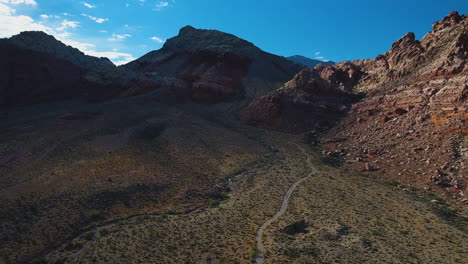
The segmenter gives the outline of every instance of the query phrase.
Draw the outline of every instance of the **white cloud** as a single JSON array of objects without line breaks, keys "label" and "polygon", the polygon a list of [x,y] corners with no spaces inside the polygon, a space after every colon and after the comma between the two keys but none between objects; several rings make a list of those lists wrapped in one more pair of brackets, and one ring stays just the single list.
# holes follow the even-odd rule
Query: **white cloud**
[{"label": "white cloud", "polygon": [[132,54],[122,52],[110,51],[96,51],[96,46],[93,44],[76,41],[69,39],[59,39],[65,44],[74,47],[78,49],[87,55],[98,57],[104,57],[108,58],[112,61],[117,65],[121,65],[127,63],[136,59]]},{"label": "white cloud", "polygon": [[8,16],[11,15],[17,11],[15,10],[9,6],[4,4],[0,3],[0,15]]},{"label": "white cloud", "polygon": [[38,4],[33,0],[0,0],[0,15],[4,15],[8,16],[13,14],[17,11],[11,6],[14,5],[19,5],[21,4],[26,5],[30,5],[35,6]]},{"label": "white cloud", "polygon": [[43,31],[51,34],[51,30],[47,27],[41,24],[35,22],[31,17],[25,16],[19,15],[21,16],[10,16],[0,15],[0,37],[9,37],[13,35],[17,34],[23,31]]},{"label": "white cloud", "polygon": [[86,2],[82,2],[85,7],[90,8],[94,8],[97,6],[88,3]]},{"label": "white cloud", "polygon": [[114,34],[116,33],[112,34],[112,37],[107,40],[112,41],[120,41],[130,37],[132,36],[129,34]]},{"label": "white cloud", "polygon": [[155,41],[159,43],[162,43],[166,41],[162,39],[155,36],[151,37],[150,39]]},{"label": "white cloud", "polygon": [[317,56],[321,54],[321,52],[316,52],[315,55]]},{"label": "white cloud", "polygon": [[92,20],[96,22],[97,23],[102,23],[107,21],[110,19],[104,18],[99,18],[89,15],[85,14],[81,14],[82,16],[87,17]]},{"label": "white cloud", "polygon": [[59,31],[63,31],[68,28],[76,28],[78,27],[80,23],[76,21],[69,21],[66,19],[65,19],[61,22],[61,26],[57,28],[55,28]]},{"label": "white cloud", "polygon": [[[56,28],[39,23],[29,16],[21,15],[16,15],[16,10],[10,6],[13,5],[18,4],[37,5],[37,3],[32,0],[0,0],[0,38],[5,38],[10,37],[24,31],[42,31],[51,35],[65,44],[76,48],[88,55],[99,57],[106,57],[113,61],[115,64],[120,65],[135,60],[132,54],[123,52],[109,51],[96,51],[96,45],[90,43],[78,41],[71,39],[72,35],[67,29],[73,29],[79,27],[79,22],[64,20],[60,23],[60,27]],[[127,34],[122,35],[115,35],[115,38],[124,39],[131,36]],[[57,18],[58,16],[47,15],[43,14],[42,18],[49,17]],[[50,23],[46,21],[43,23]]]},{"label": "white cloud", "polygon": [[34,1],[36,0],[0,0],[0,3],[2,3],[16,5],[22,4],[27,5],[34,5],[34,6],[38,4]]},{"label": "white cloud", "polygon": [[165,7],[168,7],[169,6],[169,2],[163,1],[159,2],[157,5],[156,3],[156,7],[155,10],[160,10]]}]

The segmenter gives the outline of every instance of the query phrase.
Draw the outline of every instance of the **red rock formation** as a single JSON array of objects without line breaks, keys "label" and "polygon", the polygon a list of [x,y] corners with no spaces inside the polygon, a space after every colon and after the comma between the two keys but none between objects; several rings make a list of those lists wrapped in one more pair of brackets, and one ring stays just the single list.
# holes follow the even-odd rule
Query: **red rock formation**
[{"label": "red rock formation", "polygon": [[[335,88],[355,93],[366,92],[365,98],[352,106],[343,120],[323,137],[326,151],[333,152],[339,150],[347,153],[350,163],[358,160],[356,168],[362,169],[368,163],[380,168],[379,175],[388,179],[398,180],[407,184],[425,187],[436,185],[445,189],[459,199],[466,198],[468,194],[466,176],[468,172],[468,151],[466,137],[468,130],[468,68],[466,64],[468,56],[468,16],[452,12],[441,21],[434,23],[433,28],[421,41],[416,40],[414,33],[408,33],[393,44],[390,50],[374,59],[344,62],[331,66],[317,66],[314,70],[321,80]],[[302,89],[303,85],[304,71],[285,85],[289,87],[286,92],[284,88],[255,100],[247,107],[242,116],[246,122],[275,129],[305,131],[314,127],[321,118],[301,112],[290,112],[290,108],[299,109],[299,104],[314,108],[323,97],[327,101],[344,102],[340,95],[331,96],[322,89]],[[445,164],[448,169],[447,176],[442,180],[432,181],[434,172]],[[332,110],[329,120],[337,117]],[[316,99],[307,101],[297,98],[312,98]],[[292,121],[295,129],[289,129]]]},{"label": "red rock formation", "polygon": [[318,126],[330,126],[339,118],[343,116],[349,105],[355,101],[357,96],[345,91],[354,80],[359,73],[355,68],[347,64],[340,64],[340,65],[320,67],[321,71],[309,68],[304,70],[299,73],[290,81],[286,83],[278,90],[270,94],[255,99],[241,114],[241,119],[248,124],[293,132],[303,131],[305,129]]}]

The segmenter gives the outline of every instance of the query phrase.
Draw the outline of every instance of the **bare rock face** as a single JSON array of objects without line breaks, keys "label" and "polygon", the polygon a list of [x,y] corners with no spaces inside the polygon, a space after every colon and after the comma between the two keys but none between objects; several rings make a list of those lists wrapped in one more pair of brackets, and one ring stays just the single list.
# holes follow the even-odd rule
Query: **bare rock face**
[{"label": "bare rock face", "polygon": [[366,74],[354,87],[355,91],[366,91],[367,95],[363,100],[353,106],[344,120],[324,136],[323,142],[332,142],[336,139],[347,139],[338,143],[326,143],[326,149],[345,149],[350,160],[361,160],[355,164],[359,167],[366,163],[374,164],[381,169],[378,174],[389,180],[396,180],[408,185],[437,190],[444,190],[460,201],[467,198],[468,192],[467,188],[468,162],[467,146],[468,118],[468,70],[466,66],[468,40],[467,36],[468,16],[462,16],[453,11],[441,21],[434,23],[433,31],[429,33],[418,43],[413,34],[408,34],[394,44],[391,50],[373,60],[357,61],[353,63],[360,67]]},{"label": "bare rock face", "polygon": [[[303,131],[308,128],[332,125],[336,120],[344,115],[349,105],[356,101],[357,96],[347,92],[344,83],[350,82],[354,76],[354,70],[350,68],[348,72],[338,69],[333,66],[326,66],[327,70],[321,72],[316,69],[307,68],[303,70],[299,73],[290,81],[286,83],[278,90],[274,92],[256,99],[241,113],[241,119],[248,124],[282,130],[290,132],[296,132]],[[324,77],[320,76],[323,72]]]},{"label": "bare rock face", "polygon": [[[224,102],[238,98],[251,98],[265,94],[277,88],[283,83],[293,77],[302,67],[284,58],[264,52],[252,44],[233,35],[214,30],[202,30],[187,26],[180,30],[179,35],[167,41],[161,50],[151,52],[137,60],[119,68],[118,82],[129,88],[120,95],[127,96],[150,93],[150,97],[155,101],[176,102],[193,101],[199,103],[215,103]],[[113,78],[100,77],[104,82]]]},{"label": "bare rock face", "polygon": [[[346,153],[348,161],[356,165],[358,169],[367,168],[366,164],[371,164],[375,168],[379,168],[379,175],[387,179],[394,180],[425,188],[439,187],[452,194],[456,199],[466,199],[468,192],[466,175],[468,175],[468,144],[466,136],[468,132],[468,68],[466,64],[468,56],[468,16],[452,12],[446,17],[433,25],[433,31],[428,33],[421,41],[416,40],[414,33],[409,33],[394,43],[389,51],[373,59],[344,62],[331,66],[318,66],[313,70],[304,70],[278,90],[255,100],[246,108],[242,115],[242,119],[249,124],[288,131],[303,132],[323,123],[322,120],[342,120],[322,137],[326,151],[333,152],[339,150]],[[361,100],[353,105],[350,96],[362,92],[367,95]],[[348,106],[349,110],[338,116],[340,105]],[[443,174],[433,175],[441,166],[445,167]],[[322,105],[327,105],[327,110],[320,111]],[[303,109],[313,109],[311,114]]]}]

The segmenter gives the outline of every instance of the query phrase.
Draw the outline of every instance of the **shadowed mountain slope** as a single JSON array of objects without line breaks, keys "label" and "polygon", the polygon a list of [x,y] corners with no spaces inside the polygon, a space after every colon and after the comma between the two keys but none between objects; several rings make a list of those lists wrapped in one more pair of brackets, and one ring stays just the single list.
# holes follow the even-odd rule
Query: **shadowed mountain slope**
[{"label": "shadowed mountain slope", "polygon": [[0,39],[0,70],[0,106],[9,106],[39,103],[75,98],[88,97],[90,83],[85,76],[90,72],[116,68],[108,59],[88,56],[76,49],[62,43],[53,37],[42,32],[24,32],[8,39]]}]

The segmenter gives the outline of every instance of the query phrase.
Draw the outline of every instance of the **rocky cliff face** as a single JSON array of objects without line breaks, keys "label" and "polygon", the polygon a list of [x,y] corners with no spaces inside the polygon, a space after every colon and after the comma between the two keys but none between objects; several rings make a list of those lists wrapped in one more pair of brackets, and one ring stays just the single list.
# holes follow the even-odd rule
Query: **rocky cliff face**
[{"label": "rocky cliff face", "polygon": [[[342,154],[354,166],[368,170],[380,169],[379,174],[388,179],[395,179],[406,184],[427,188],[438,186],[444,188],[458,199],[466,199],[468,194],[466,181],[468,158],[467,137],[468,107],[468,69],[466,65],[468,53],[468,16],[452,12],[441,21],[434,23],[433,30],[420,41],[416,40],[413,33],[407,34],[393,44],[390,50],[374,59],[345,62],[330,66],[321,66],[314,69],[316,73],[314,78],[323,80],[337,89],[354,93],[364,92],[366,96],[360,101],[352,105],[342,121],[325,135],[322,140],[328,155]],[[316,98],[305,103],[308,108],[317,107],[324,98],[335,103],[333,110],[337,110],[343,101],[342,95],[335,94],[331,97],[320,89],[303,90],[301,82],[293,82],[305,73],[301,72],[286,86],[293,86],[286,92],[281,89],[255,101],[245,110],[242,116],[246,122],[277,129],[300,132],[317,126],[317,116],[305,113],[298,118],[288,110],[304,108],[304,101],[297,100],[298,97]],[[274,114],[263,114],[269,109],[276,109]],[[282,103],[276,103],[277,108],[272,108],[272,101]],[[279,122],[277,116],[283,116]],[[330,121],[335,119],[333,113]],[[276,100],[266,100],[272,97]]]},{"label": "rocky cliff face", "polygon": [[325,67],[327,70],[320,70],[308,68],[303,70],[299,73],[290,81],[284,84],[281,88],[274,92],[256,99],[241,113],[241,119],[247,123],[253,125],[260,126],[292,132],[300,132],[312,127],[316,127],[331,126],[335,121],[344,116],[349,106],[357,100],[359,96],[348,92],[348,87],[354,80],[355,74],[359,74],[351,64],[345,63],[332,67]]},{"label": "rocky cliff face", "polygon": [[[252,98],[274,90],[286,81],[292,78],[302,67],[281,57],[264,52],[252,44],[233,35],[214,30],[201,30],[188,26],[181,29],[178,36],[168,40],[161,50],[151,52],[137,60],[119,68],[119,73],[106,73],[110,74],[119,75],[118,82],[128,87],[120,96],[129,96],[143,94],[151,92],[151,96],[154,100],[170,102],[181,102],[189,100],[200,103],[216,103],[223,102],[237,98]],[[109,79],[106,75],[100,79],[105,82]]]},{"label": "rocky cliff face", "polygon": [[82,97],[88,97],[91,86],[97,88],[86,77],[90,72],[108,70],[116,67],[107,59],[101,59],[85,55],[81,52],[60,42],[53,37],[42,32],[24,32],[9,39],[0,39],[0,70],[0,106],[9,106],[49,102],[51,101]]}]

